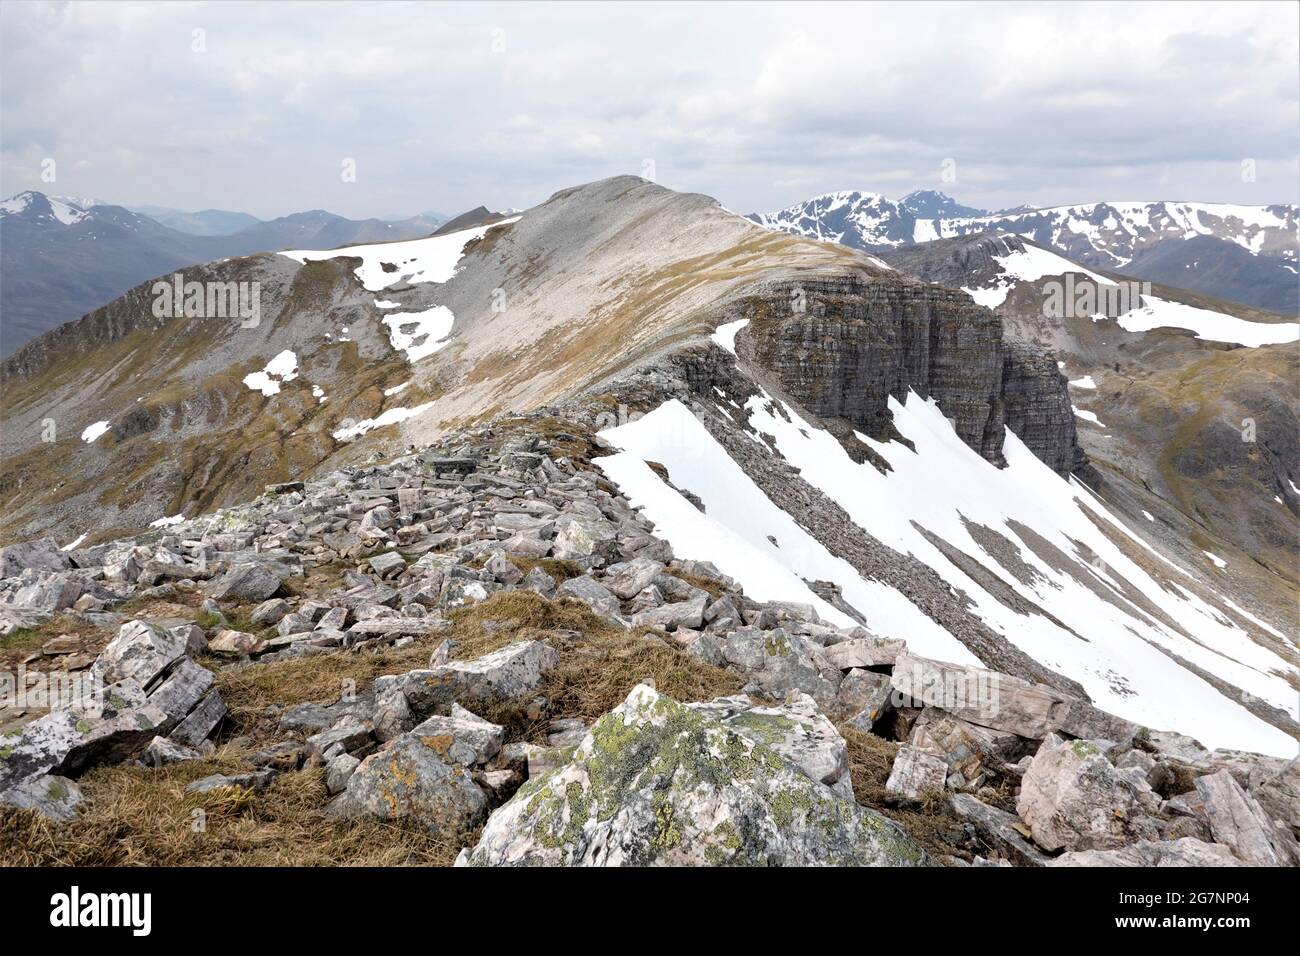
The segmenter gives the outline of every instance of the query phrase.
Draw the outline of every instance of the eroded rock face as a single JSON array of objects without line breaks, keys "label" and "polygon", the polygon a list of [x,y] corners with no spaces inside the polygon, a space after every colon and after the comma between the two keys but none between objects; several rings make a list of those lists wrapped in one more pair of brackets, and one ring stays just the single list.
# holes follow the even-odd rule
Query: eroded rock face
[{"label": "eroded rock face", "polygon": [[1004,341],[1001,320],[960,292],[928,285],[866,282],[846,276],[775,284],[729,307],[728,312],[752,320],[742,332],[740,354],[775,374],[782,390],[819,417],[846,420],[874,437],[887,440],[893,430],[888,398],[904,399],[909,389],[935,400],[964,442],[992,463],[1002,464],[1003,427],[1009,425],[1035,454],[1060,474],[1067,474],[1084,460],[1078,449],[1066,382],[1047,353],[1033,346]]},{"label": "eroded rock face", "polygon": [[530,782],[490,818],[479,842],[460,862],[476,865],[694,865],[704,864],[797,865],[913,865],[925,862],[924,852],[889,820],[836,795],[768,748],[730,729],[701,710],[685,707],[640,684],[622,705],[599,720],[565,766]]}]

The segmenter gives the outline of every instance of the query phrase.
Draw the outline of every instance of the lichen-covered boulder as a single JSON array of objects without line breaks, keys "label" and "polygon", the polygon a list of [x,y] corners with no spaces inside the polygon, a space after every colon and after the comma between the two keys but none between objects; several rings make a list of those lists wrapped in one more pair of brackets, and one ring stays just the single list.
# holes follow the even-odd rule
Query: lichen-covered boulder
[{"label": "lichen-covered boulder", "polygon": [[97,657],[92,669],[97,678],[110,685],[128,679],[147,689],[156,678],[187,653],[187,641],[183,635],[139,620],[124,622],[116,636]]},{"label": "lichen-covered boulder", "polygon": [[0,793],[0,805],[32,810],[56,822],[66,822],[73,819],[84,800],[82,792],[75,781],[56,775],[42,774],[27,779],[18,785]]},{"label": "lichen-covered boulder", "polygon": [[782,707],[756,707],[743,695],[716,699],[710,702],[685,705],[722,722],[726,727],[756,743],[769,747],[811,779],[826,785],[840,797],[853,800],[847,744],[835,726],[819,711],[813,698],[798,691],[791,691]]},{"label": "lichen-covered boulder", "polygon": [[600,719],[564,766],[529,782],[490,818],[478,844],[457,862],[472,865],[915,865],[925,863],[925,853],[891,821],[833,793],[768,747],[730,728],[703,708],[686,707],[639,684],[622,705]]},{"label": "lichen-covered boulder", "polygon": [[389,820],[407,819],[417,821],[434,833],[450,838],[463,834],[482,822],[488,812],[488,798],[473,782],[469,771],[448,761],[412,733],[394,739],[385,749],[369,756],[354,769],[347,780],[346,789],[331,810],[340,816],[373,818]]},{"label": "lichen-covered boulder", "polygon": [[749,627],[736,630],[722,642],[722,651],[728,666],[744,673],[751,681],[746,688],[782,701],[792,689],[811,695],[824,709],[833,706],[842,676],[840,669],[826,659],[823,648],[805,637],[789,634],[781,628],[765,631]]}]

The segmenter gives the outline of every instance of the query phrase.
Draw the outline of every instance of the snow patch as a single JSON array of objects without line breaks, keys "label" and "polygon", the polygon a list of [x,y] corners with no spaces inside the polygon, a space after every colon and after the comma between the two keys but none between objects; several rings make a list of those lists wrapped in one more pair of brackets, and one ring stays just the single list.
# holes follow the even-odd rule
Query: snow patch
[{"label": "snow patch", "polygon": [[281,383],[291,381],[297,378],[297,356],[292,350],[284,350],[267,363],[261,371],[251,373],[245,376],[242,381],[251,390],[260,391],[264,396],[269,397],[279,393]]},{"label": "snow patch", "polygon": [[404,421],[427,410],[433,406],[433,401],[409,408],[397,408],[389,409],[372,419],[366,419],[351,426],[338,429],[332,433],[335,439],[341,441],[350,441],[371,430]]},{"label": "snow patch", "polygon": [[404,241],[351,246],[333,250],[292,250],[279,253],[300,263],[343,257],[359,257],[363,261],[354,273],[368,291],[376,292],[403,281],[410,283],[444,283],[452,277],[468,243],[485,235],[491,229],[518,221],[517,216],[495,223],[444,235]]},{"label": "snow patch", "polygon": [[82,431],[81,436],[81,441],[88,443],[92,443],[110,429],[110,422],[106,420],[94,423]]},{"label": "snow patch", "polygon": [[749,323],[749,319],[746,318],[723,324],[718,327],[711,336],[713,342],[734,355],[735,351],[735,338],[739,331]]},{"label": "snow patch", "polygon": [[435,306],[422,312],[414,313],[395,313],[384,316],[382,321],[389,329],[390,340],[394,349],[405,352],[408,360],[413,363],[435,353],[448,344],[448,338],[454,325],[454,314],[446,306]]}]

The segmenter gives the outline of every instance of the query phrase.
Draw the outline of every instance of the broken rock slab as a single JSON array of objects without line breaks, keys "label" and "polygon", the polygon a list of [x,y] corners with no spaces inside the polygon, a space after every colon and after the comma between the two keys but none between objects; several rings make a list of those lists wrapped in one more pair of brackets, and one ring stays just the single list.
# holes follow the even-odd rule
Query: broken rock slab
[{"label": "broken rock slab", "polygon": [[495,702],[513,698],[537,689],[546,673],[559,663],[559,652],[546,641],[520,641],[474,660],[453,661],[428,670],[414,670],[402,675],[379,677],[375,683],[376,696],[389,686],[400,686],[413,714],[421,717],[447,711],[452,703]]},{"label": "broken rock slab", "polygon": [[446,759],[461,766],[469,767],[487,764],[500,750],[505,740],[505,728],[485,720],[453,702],[448,716],[435,715],[427,719],[411,730],[411,734],[420,739],[424,745],[433,749]]},{"label": "broken rock slab", "polygon": [[1195,782],[1214,841],[1225,846],[1244,863],[1255,866],[1285,866],[1300,865],[1300,850],[1294,837],[1283,827],[1273,822],[1259,802],[1245,792],[1227,770],[1197,778]]},{"label": "broken rock slab", "polygon": [[910,801],[921,801],[927,793],[943,792],[948,774],[948,764],[940,757],[909,745],[902,745],[897,752],[885,787],[885,791],[897,798]]},{"label": "broken rock slab", "polygon": [[984,803],[972,795],[964,793],[956,793],[949,796],[949,804],[956,817],[971,826],[978,838],[1001,857],[1023,866],[1045,866],[1052,859],[1032,843],[1027,837],[1027,828],[1015,815]]},{"label": "broken rock slab", "polygon": [[1034,739],[1042,739],[1053,732],[1063,732],[1073,737],[1094,740],[1108,740],[1126,746],[1132,744],[1140,729],[1137,725],[1100,710],[1087,701],[1069,696],[1053,688],[989,670],[937,661],[906,653],[898,656],[891,675],[892,685],[904,703],[941,709],[972,723]]}]

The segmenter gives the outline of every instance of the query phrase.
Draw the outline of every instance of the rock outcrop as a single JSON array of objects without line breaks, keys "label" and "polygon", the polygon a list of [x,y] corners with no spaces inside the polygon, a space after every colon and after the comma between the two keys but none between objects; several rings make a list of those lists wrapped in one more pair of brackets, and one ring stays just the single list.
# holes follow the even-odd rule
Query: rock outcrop
[{"label": "rock outcrop", "polygon": [[1067,475],[1084,462],[1077,444],[1066,383],[1051,357],[1041,349],[1005,340],[1001,320],[960,292],[931,285],[869,282],[848,277],[816,277],[766,285],[726,304],[719,321],[750,320],[737,337],[737,355],[773,376],[782,391],[819,418],[844,420],[873,437],[886,441],[893,433],[888,398],[904,399],[909,390],[936,401],[961,439],[989,461],[1002,465],[1003,426],[1011,427],[1031,451],[1060,474]]}]

